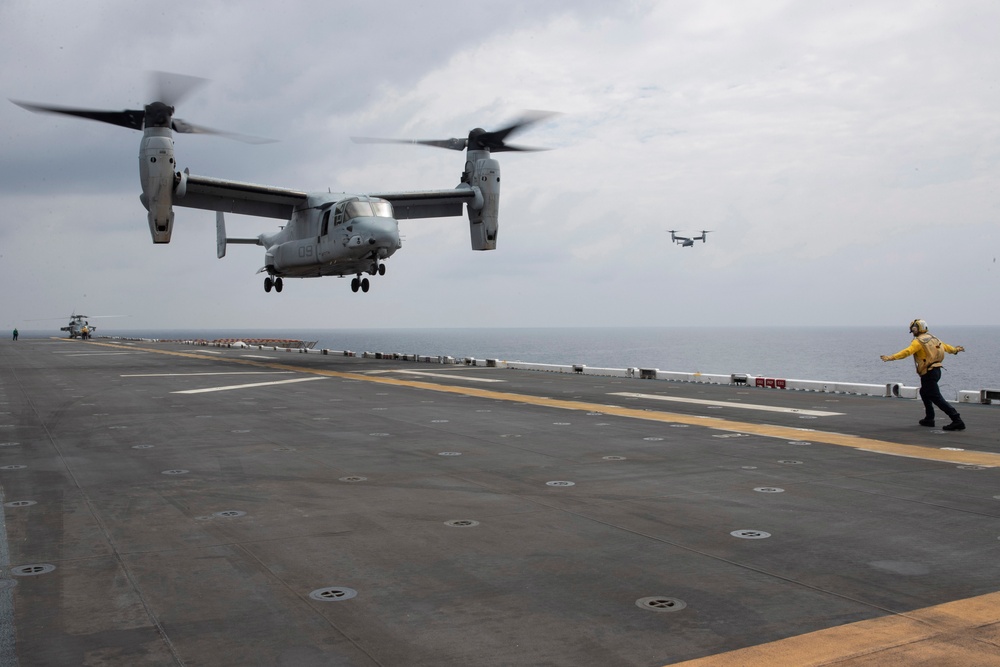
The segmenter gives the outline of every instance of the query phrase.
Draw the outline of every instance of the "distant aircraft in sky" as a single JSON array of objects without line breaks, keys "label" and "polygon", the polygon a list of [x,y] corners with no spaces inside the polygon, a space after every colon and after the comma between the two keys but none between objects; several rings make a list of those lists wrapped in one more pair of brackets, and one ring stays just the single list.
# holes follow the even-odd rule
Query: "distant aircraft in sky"
[{"label": "distant aircraft in sky", "polygon": [[712,230],[702,230],[700,236],[695,236],[690,238],[676,235],[676,230],[668,230],[671,234],[671,241],[677,243],[683,247],[693,247],[695,241],[700,240],[704,243],[706,240],[706,235]]}]

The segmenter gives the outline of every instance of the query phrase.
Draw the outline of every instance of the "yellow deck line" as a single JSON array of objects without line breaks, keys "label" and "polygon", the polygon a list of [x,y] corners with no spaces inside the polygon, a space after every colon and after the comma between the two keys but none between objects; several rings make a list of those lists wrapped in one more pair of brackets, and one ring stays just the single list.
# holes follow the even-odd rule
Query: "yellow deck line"
[{"label": "yellow deck line", "polygon": [[944,665],[981,666],[1000,665],[1000,593],[992,593],[900,614],[896,614],[804,634],[764,644],[678,663],[672,663],[672,667],[711,667],[784,666],[807,667],[815,666],[908,665]]},{"label": "yellow deck line", "polygon": [[[686,424],[719,430],[744,433],[791,440],[803,440],[846,447],[876,453],[964,465],[1000,466],[1000,454],[989,452],[963,451],[947,451],[924,446],[910,445],[823,431],[766,424],[759,424],[712,417],[695,416],[652,410],[628,408],[612,405],[543,397],[471,387],[453,386],[421,381],[311,368],[245,359],[216,356],[210,357],[197,353],[128,346],[128,348],[189,358],[208,359],[250,366],[290,371],[454,394],[496,400],[517,402],[560,409],[590,412],[655,422]],[[120,348],[120,343],[90,343]]]}]

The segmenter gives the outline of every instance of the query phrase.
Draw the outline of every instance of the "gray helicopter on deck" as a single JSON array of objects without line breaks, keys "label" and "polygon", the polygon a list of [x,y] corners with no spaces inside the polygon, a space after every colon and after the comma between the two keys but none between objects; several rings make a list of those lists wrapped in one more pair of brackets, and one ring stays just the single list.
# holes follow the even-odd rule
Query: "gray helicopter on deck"
[{"label": "gray helicopter on deck", "polygon": [[[197,126],[173,116],[178,100],[204,79],[156,72],[156,100],[139,110],[101,111],[53,106],[14,101],[18,106],[34,112],[62,114],[118,125],[143,132],[139,150],[140,200],[145,208],[153,243],[170,243],[174,219],[174,205],[216,211],[217,257],[224,258],[228,244],[250,244],[264,247],[264,290],[282,292],[284,278],[352,276],[352,291],[369,291],[369,276],[385,275],[385,261],[402,246],[397,220],[457,216],[465,209],[469,221],[472,250],[495,250],[498,231],[500,168],[492,152],[544,150],[506,144],[507,137],[553,114],[535,112],[492,133],[476,127],[467,137],[438,140],[415,140],[354,138],[359,143],[408,143],[467,152],[459,184],[452,189],[358,194],[303,191],[195,175],[178,169],[175,161],[173,133],[214,134],[254,143],[268,141]],[[224,213],[267,217],[286,221],[279,231],[250,238],[230,238],[226,232]]]},{"label": "gray helicopter on deck", "polygon": [[[90,324],[89,319],[116,317],[123,317],[118,315],[103,315],[95,316],[79,315],[74,312],[71,315],[67,325],[60,328],[60,331],[67,332],[69,338],[73,339],[80,338],[85,340],[91,337],[98,328],[94,325]],[[35,322],[59,320],[65,321],[65,318],[42,318],[40,319],[29,319],[28,322]]]},{"label": "gray helicopter on deck", "polygon": [[68,338],[81,338],[85,340],[92,336],[96,330],[96,326],[90,325],[89,320],[89,316],[83,315],[72,314],[68,325],[59,329],[68,333]]}]

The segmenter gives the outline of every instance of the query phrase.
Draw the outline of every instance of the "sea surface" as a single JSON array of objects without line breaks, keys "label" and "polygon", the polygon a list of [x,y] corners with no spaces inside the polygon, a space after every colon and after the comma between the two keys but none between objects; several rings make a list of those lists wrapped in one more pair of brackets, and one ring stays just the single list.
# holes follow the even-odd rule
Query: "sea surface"
[{"label": "sea surface", "polygon": [[[778,378],[834,382],[918,384],[912,359],[883,363],[878,356],[894,353],[906,347],[912,339],[905,323],[897,327],[745,327],[533,328],[350,329],[128,330],[101,326],[98,335],[165,339],[284,338],[315,341],[318,349],[342,350],[478,358],[615,368],[640,367],[669,371],[720,374],[743,373]],[[948,326],[931,330],[945,342],[966,347],[966,353],[946,357],[941,386],[944,397],[954,400],[958,391],[1000,387],[1000,326]],[[56,334],[49,332],[24,332],[30,335]]]}]

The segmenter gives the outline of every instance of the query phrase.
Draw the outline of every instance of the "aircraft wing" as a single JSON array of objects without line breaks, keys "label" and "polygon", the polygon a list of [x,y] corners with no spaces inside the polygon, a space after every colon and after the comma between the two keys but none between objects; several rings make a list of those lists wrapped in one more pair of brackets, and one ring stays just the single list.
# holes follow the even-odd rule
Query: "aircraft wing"
[{"label": "aircraft wing", "polygon": [[183,196],[174,195],[173,205],[208,210],[289,220],[294,209],[306,204],[307,192],[270,186],[186,174],[186,191]]},{"label": "aircraft wing", "polygon": [[[175,196],[173,203],[178,206],[231,213],[289,220],[294,209],[307,205],[308,192],[250,183],[186,174],[186,190],[183,196]],[[385,199],[393,204],[395,219],[446,217],[463,215],[463,203],[476,201],[476,192],[467,186],[453,189],[404,192],[373,193],[369,196]]]},{"label": "aircraft wing", "polygon": [[373,193],[369,196],[385,199],[393,205],[395,219],[406,219],[460,216],[463,212],[463,203],[476,201],[476,192],[466,186],[454,189],[442,190],[387,193]]}]

